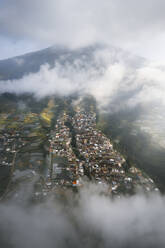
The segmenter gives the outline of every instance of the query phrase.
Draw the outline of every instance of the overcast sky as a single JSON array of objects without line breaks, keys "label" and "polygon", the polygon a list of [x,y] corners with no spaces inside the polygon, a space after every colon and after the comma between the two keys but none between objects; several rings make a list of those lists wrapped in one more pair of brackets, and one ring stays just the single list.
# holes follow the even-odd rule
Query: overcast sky
[{"label": "overcast sky", "polygon": [[94,43],[102,42],[114,45],[129,50],[134,53],[151,59],[164,60],[165,54],[165,28],[165,0],[102,0],[104,1],[96,0],[46,0],[0,0],[0,44],[1,48],[0,59],[6,58],[47,47],[54,44],[59,44],[73,47],[73,48]]}]

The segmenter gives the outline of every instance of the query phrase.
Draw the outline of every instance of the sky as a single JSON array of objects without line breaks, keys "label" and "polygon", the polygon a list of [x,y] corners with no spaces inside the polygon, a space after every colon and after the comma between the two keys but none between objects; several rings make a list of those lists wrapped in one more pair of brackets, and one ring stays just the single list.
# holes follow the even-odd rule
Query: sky
[{"label": "sky", "polygon": [[74,48],[84,46],[95,43],[104,43],[119,47],[126,50],[130,51],[135,54],[154,60],[163,61],[165,56],[165,48],[164,44],[165,38],[165,17],[164,13],[165,9],[165,1],[163,0],[113,0],[83,0],[46,0],[0,0],[0,42],[1,50],[0,59],[11,57],[33,51],[39,50],[57,44],[67,46]]}]

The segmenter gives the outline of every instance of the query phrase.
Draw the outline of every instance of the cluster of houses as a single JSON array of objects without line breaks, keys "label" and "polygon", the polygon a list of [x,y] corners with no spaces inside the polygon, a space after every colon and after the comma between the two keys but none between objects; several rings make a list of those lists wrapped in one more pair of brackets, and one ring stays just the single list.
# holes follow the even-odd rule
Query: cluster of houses
[{"label": "cluster of houses", "polygon": [[51,133],[50,144],[50,155],[49,162],[50,166],[49,167],[49,171],[46,185],[51,187],[55,185],[66,186],[80,186],[80,176],[83,172],[83,166],[82,168],[81,163],[79,160],[76,156],[71,145],[72,136],[70,130],[66,125],[65,123],[70,119],[68,115],[64,112],[59,118],[56,123],[55,128]]},{"label": "cluster of houses", "polygon": [[86,112],[81,108],[77,108],[76,113],[72,119],[72,123],[75,130],[76,136],[76,142],[79,152],[84,159],[84,165],[83,163],[85,173],[89,176],[89,178],[100,184],[104,184],[109,185],[109,191],[113,194],[120,194],[121,192],[128,193],[133,193],[138,187],[142,187],[145,192],[154,190],[158,192],[158,188],[155,187],[153,180],[146,175],[143,174],[141,170],[134,167],[130,167],[127,171],[126,168],[126,162],[123,156],[114,149],[110,141],[101,131],[96,128],[96,112]]},{"label": "cluster of houses", "polygon": [[16,146],[15,139],[18,135],[18,133],[13,131],[13,132],[8,131],[4,132],[1,131],[0,134],[0,166],[12,166],[12,164],[14,153],[16,153]]},{"label": "cluster of houses", "polygon": [[[114,149],[110,141],[96,126],[96,113],[92,111],[85,111],[82,107],[77,107],[74,116],[70,116],[64,111],[57,120],[53,130],[48,130],[46,134],[44,129],[43,134],[39,118],[36,114],[15,116],[12,123],[10,119],[11,126],[9,125],[4,126],[0,131],[0,167],[8,166],[12,168],[15,166],[15,169],[25,169],[29,168],[36,171],[48,166],[46,170],[46,176],[41,182],[40,192],[46,195],[49,191],[60,188],[71,187],[77,188],[83,186],[84,176],[97,183],[103,185],[108,185],[108,192],[114,194],[118,194],[125,190],[129,192],[136,186],[143,185],[146,191],[157,190],[153,181],[148,176],[143,176],[141,171],[134,167],[130,167],[129,171],[124,170],[126,162],[123,156]],[[46,160],[45,156],[46,152],[48,155]],[[39,190],[37,190],[35,194],[39,194]],[[49,143],[47,142],[49,138]]]},{"label": "cluster of houses", "polygon": [[[58,119],[54,129],[51,132],[50,140],[49,163],[49,168],[46,183],[47,190],[49,191],[56,188],[55,186],[69,187],[82,186],[84,181],[84,175],[94,182],[99,184],[108,186],[108,192],[114,194],[120,194],[122,191],[128,193],[133,192],[133,190],[136,186],[141,185],[145,186],[147,192],[154,188],[154,182],[149,178],[143,176],[140,170],[136,169],[135,167],[131,167],[127,172],[125,168],[126,162],[123,156],[114,149],[110,141],[101,131],[96,128],[96,116],[95,112],[87,112],[81,108],[77,108],[73,117],[68,116],[65,112]],[[74,147],[73,146],[73,139],[75,140]],[[67,123],[71,123],[68,126]]]},{"label": "cluster of houses", "polygon": [[[51,133],[50,143],[50,147],[49,170],[47,179],[46,184],[48,188],[52,188],[56,185],[65,186],[82,186],[82,178],[85,174],[90,179],[100,184],[109,184],[109,191],[116,191],[122,179],[122,181],[127,178],[125,175],[125,171],[123,167],[125,160],[121,155],[114,150],[112,145],[110,141],[101,131],[97,130],[96,125],[96,114],[93,112],[86,112],[82,110],[77,110],[73,118],[70,117],[64,112],[57,121],[55,128]],[[66,122],[70,122],[73,129],[76,141],[76,148],[78,152],[78,156],[73,150],[72,144],[73,135],[70,129],[66,124]],[[131,183],[129,179],[124,181],[126,183]]]},{"label": "cluster of houses", "polygon": [[[0,132],[0,166],[12,166],[12,162],[15,152],[17,155],[15,162],[15,168],[21,169],[28,168],[34,168],[39,167],[44,161],[43,157],[43,153],[40,148],[43,141],[42,140],[37,133],[37,130],[41,130],[39,121],[38,120],[36,114],[34,116],[29,114],[9,116],[3,128]],[[30,119],[31,116],[31,121]]]},{"label": "cluster of houses", "polygon": [[125,171],[123,167],[125,160],[121,155],[114,150],[112,145],[110,141],[101,131],[96,129],[96,114],[93,112],[86,112],[80,109],[78,109],[73,119],[73,126],[75,130],[76,136],[76,141],[77,147],[81,155],[85,159],[84,168],[87,174],[91,179],[96,181],[100,184],[108,183],[112,187],[110,187],[112,191],[117,189],[121,180],[125,177]]}]

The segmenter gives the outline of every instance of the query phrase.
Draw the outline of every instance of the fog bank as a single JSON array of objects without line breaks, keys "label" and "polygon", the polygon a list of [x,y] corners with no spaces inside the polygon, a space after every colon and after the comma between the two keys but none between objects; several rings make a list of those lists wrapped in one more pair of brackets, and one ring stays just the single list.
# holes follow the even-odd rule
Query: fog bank
[{"label": "fog bank", "polygon": [[[20,202],[16,200],[10,200],[6,203],[0,205],[0,217],[1,221],[0,230],[0,243],[3,248],[10,247],[16,248],[29,247],[76,247],[135,247],[164,247],[165,243],[164,237],[165,233],[165,219],[164,208],[165,200],[163,196],[151,194],[149,197],[140,194],[130,197],[124,197],[111,199],[107,196],[99,194],[104,190],[96,185],[88,184],[85,188],[81,189],[79,194],[74,195],[69,192],[67,196],[67,203],[50,197],[45,203],[30,206],[25,204],[24,200]],[[26,193],[25,189],[24,194],[27,200]]]}]

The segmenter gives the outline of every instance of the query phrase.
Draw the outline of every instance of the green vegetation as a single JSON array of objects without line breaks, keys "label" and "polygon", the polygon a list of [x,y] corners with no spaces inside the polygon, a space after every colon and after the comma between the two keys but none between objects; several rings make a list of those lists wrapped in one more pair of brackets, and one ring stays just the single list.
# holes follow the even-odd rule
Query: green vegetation
[{"label": "green vegetation", "polygon": [[157,149],[155,146],[152,146],[151,138],[146,134],[139,132],[135,135],[131,135],[134,129],[133,122],[138,116],[138,111],[130,112],[123,112],[119,113],[109,114],[108,113],[104,114],[100,114],[98,118],[97,127],[101,129],[112,141],[115,149],[116,149],[122,153],[126,159],[128,170],[132,166],[136,165],[136,167],[140,168],[143,172],[148,174],[149,176],[153,178],[159,188],[160,188],[163,193],[165,189],[164,180],[165,182],[165,174],[164,167],[165,155],[164,150]]}]

